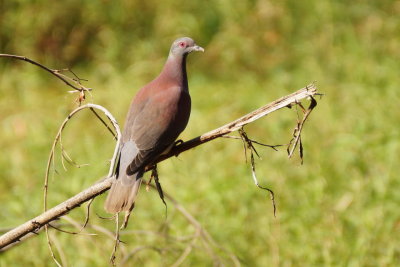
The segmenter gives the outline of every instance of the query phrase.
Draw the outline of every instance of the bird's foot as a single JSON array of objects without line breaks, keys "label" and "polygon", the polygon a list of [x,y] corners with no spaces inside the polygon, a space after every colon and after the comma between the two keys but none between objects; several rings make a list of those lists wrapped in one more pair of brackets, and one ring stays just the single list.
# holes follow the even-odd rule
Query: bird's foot
[{"label": "bird's foot", "polygon": [[173,147],[176,147],[182,144],[183,143],[185,142],[181,139],[179,139],[175,141]]}]

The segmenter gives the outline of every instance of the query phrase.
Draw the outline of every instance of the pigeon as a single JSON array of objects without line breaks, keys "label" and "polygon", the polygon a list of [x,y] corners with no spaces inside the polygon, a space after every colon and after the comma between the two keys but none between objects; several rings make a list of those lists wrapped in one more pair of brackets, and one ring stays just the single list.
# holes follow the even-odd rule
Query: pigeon
[{"label": "pigeon", "polygon": [[189,37],[182,37],[173,42],[166,62],[160,74],[152,81],[140,89],[132,101],[127,116],[122,136],[120,159],[116,177],[111,187],[104,205],[105,210],[109,213],[118,213],[124,210],[128,215],[132,211],[142,180],[143,175],[145,171],[145,167],[150,165],[161,155],[168,152],[174,145],[179,135],[186,127],[189,120],[191,108],[191,99],[189,93],[186,65],[186,57],[193,51],[205,51]]}]

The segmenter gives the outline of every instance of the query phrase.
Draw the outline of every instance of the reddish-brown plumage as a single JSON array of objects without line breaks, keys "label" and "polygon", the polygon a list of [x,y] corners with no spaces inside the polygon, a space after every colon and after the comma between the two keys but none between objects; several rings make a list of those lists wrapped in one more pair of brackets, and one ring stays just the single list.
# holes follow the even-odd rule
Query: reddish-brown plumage
[{"label": "reddish-brown plumage", "polygon": [[170,147],[185,128],[189,120],[191,105],[186,72],[186,58],[189,53],[193,51],[204,51],[202,48],[197,46],[192,39],[185,37],[176,40],[172,46],[167,61],[158,77],[141,89],[134,98],[129,109],[122,137],[123,146],[121,150],[121,155],[119,172],[116,180],[113,184],[105,204],[105,209],[109,212],[113,213],[121,211],[130,211],[133,207],[134,202],[138,191],[143,173],[143,168],[154,160],[163,152]]}]

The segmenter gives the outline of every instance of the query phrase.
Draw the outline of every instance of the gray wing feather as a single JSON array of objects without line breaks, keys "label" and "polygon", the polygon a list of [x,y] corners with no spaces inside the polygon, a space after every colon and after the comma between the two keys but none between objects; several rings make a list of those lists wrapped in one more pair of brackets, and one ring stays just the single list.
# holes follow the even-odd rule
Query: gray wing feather
[{"label": "gray wing feather", "polygon": [[119,170],[118,179],[120,179],[122,184],[122,185],[126,186],[133,185],[136,179],[135,179],[134,175],[128,176],[126,173],[127,168],[131,163],[137,156],[139,154],[139,150],[136,145],[134,141],[127,141],[123,146],[121,150],[121,154]]},{"label": "gray wing feather", "polygon": [[115,182],[113,183],[107,198],[104,206],[107,212],[112,213],[123,211],[130,211],[134,207],[134,203],[138,193],[141,184],[143,173],[140,171],[128,176],[126,173],[126,169],[138,153],[138,149],[136,145],[133,141],[127,141],[123,146],[121,150],[120,164],[119,168],[119,172]]}]

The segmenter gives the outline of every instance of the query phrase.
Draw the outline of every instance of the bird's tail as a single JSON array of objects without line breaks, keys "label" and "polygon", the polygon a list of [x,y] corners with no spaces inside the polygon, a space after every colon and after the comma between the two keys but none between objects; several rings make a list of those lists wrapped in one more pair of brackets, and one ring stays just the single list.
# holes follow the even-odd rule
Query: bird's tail
[{"label": "bird's tail", "polygon": [[111,187],[104,205],[105,210],[110,213],[115,213],[123,211],[129,212],[133,209],[136,198],[142,181],[142,173],[138,172],[131,176],[123,175],[115,180]]}]

